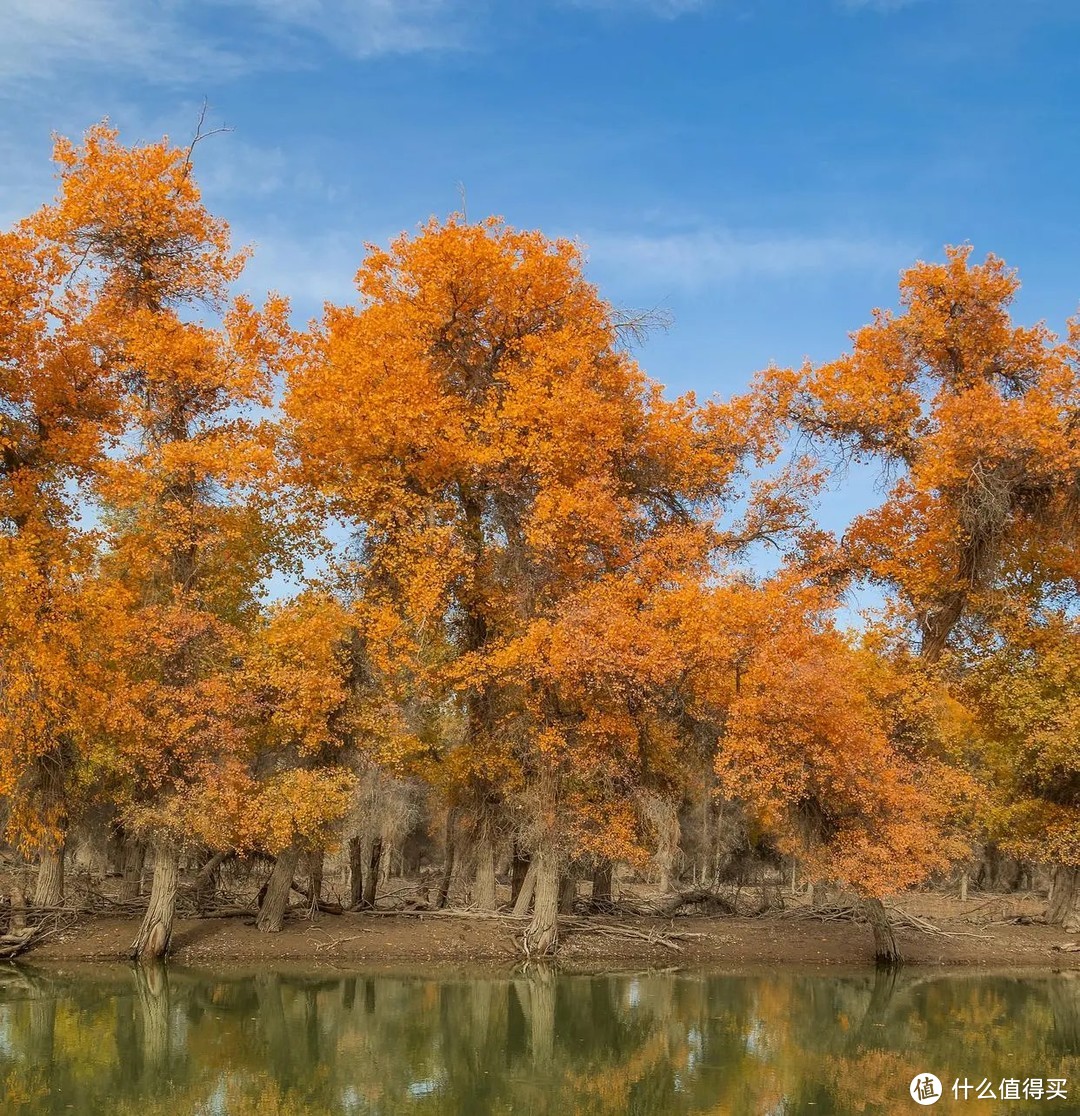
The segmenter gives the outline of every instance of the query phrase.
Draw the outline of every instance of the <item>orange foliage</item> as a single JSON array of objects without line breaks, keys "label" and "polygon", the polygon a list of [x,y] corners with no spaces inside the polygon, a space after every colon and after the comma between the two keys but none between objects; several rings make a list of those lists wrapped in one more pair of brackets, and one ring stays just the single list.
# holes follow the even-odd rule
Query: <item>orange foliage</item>
[{"label": "orange foliage", "polygon": [[1080,437],[1073,417],[1080,403],[1075,324],[1072,347],[1062,344],[1043,326],[1019,327],[1008,316],[1019,281],[996,256],[972,265],[970,247],[948,248],[945,264],[918,264],[903,275],[900,287],[902,314],[876,310],[873,322],[853,334],[853,351],[833,362],[795,374],[776,370],[765,375],[770,389],[807,433],[831,440],[857,459],[876,459],[897,477],[883,505],[855,520],[847,535],[853,565],[898,590],[907,618],[918,628],[925,656],[936,660],[963,614],[1018,577],[1047,576],[1077,579],[1075,486],[1080,475]]},{"label": "orange foliage", "polygon": [[319,489],[335,513],[364,524],[363,565],[356,570],[355,617],[382,685],[399,703],[457,710],[462,746],[450,763],[460,782],[512,797],[528,814],[534,835],[574,832],[577,847],[608,843],[608,852],[635,856],[624,811],[612,812],[641,780],[664,775],[678,746],[667,707],[681,668],[669,628],[678,588],[707,576],[710,553],[724,538],[712,519],[731,498],[747,452],[765,454],[770,443],[745,401],[699,407],[691,397],[668,402],[621,349],[609,309],[583,277],[577,247],[490,221],[474,226],[456,218],[372,251],[358,274],[359,307],[328,309],[306,359],[291,379],[285,405],[304,483]]}]

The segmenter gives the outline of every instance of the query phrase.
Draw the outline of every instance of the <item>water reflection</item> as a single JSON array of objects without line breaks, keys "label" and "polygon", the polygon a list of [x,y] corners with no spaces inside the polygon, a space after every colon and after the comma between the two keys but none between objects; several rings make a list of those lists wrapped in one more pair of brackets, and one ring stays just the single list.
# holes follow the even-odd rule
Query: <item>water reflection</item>
[{"label": "water reflection", "polygon": [[[0,1078],[4,1113],[205,1114],[209,1116],[307,1116],[311,1114],[691,1114],[798,1114],[912,1112],[906,1086],[917,1071],[933,1071],[949,1086],[954,1078],[1066,1078],[1080,1097],[1080,982],[1065,975],[1016,978],[921,974],[836,976],[793,972],[748,976],[678,973],[584,977],[545,973],[447,976],[347,974],[293,975],[264,971],[210,976],[182,971],[116,969],[88,976],[15,970],[0,972]],[[1080,1111],[1080,1100],[1065,1102],[967,1101],[972,1112]]]}]

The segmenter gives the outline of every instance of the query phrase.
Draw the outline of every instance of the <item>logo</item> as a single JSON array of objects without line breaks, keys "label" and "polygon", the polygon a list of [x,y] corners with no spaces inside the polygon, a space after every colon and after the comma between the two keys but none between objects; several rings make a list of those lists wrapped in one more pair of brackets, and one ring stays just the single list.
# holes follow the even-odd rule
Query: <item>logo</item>
[{"label": "logo", "polygon": [[924,1106],[936,1103],[942,1097],[942,1087],[939,1078],[933,1074],[924,1072],[916,1075],[910,1083],[910,1095],[917,1104]]}]

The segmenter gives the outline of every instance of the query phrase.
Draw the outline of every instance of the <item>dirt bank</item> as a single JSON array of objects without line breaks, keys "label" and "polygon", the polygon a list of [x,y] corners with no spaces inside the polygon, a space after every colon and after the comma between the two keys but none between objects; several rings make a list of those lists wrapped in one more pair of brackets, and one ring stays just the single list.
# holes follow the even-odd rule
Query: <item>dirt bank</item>
[{"label": "dirt bank", "polygon": [[[349,913],[290,918],[280,934],[256,932],[252,917],[179,920],[175,927],[173,960],[188,966],[229,962],[296,961],[371,965],[387,962],[512,963],[520,958],[516,938],[524,924],[515,920],[470,917],[464,914]],[[761,917],[691,917],[672,919],[633,917],[578,919],[562,935],[560,962],[570,968],[633,964],[698,965],[863,965],[871,962],[871,936],[868,926],[847,921],[823,921],[791,912]],[[981,898],[964,904],[939,896],[906,897],[903,910],[934,922],[940,934],[902,928],[896,933],[907,962],[922,965],[955,965],[1080,970],[1080,954],[1053,949],[1074,942],[1059,929],[1038,924],[1018,924],[1011,920],[1037,917],[1044,905],[1035,899]],[[138,930],[137,919],[97,919],[57,934],[26,957],[35,962],[112,961],[125,957]]]}]

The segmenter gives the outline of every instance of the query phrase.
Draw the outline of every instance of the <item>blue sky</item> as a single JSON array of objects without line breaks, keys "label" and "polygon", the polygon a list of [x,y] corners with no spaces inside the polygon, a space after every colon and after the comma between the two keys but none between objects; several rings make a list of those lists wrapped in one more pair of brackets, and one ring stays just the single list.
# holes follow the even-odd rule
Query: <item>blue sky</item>
[{"label": "blue sky", "polygon": [[[200,147],[197,167],[208,201],[257,252],[247,283],[289,293],[305,318],[326,299],[347,299],[363,246],[458,208],[462,183],[470,218],[496,213],[519,225],[578,238],[587,246],[590,272],[608,298],[624,308],[666,308],[674,323],[638,353],[649,373],[674,391],[729,394],[764,365],[833,357],[875,306],[894,303],[898,271],[916,259],[938,257],[944,243],[971,241],[980,255],[991,249],[1019,268],[1025,284],[1017,313],[1060,329],[1080,300],[1077,180],[1080,175],[1080,4],[1072,0],[169,0],[4,0],[0,5],[0,222],[6,223],[50,194],[49,132],[76,134],[107,114],[129,140],[169,135],[186,142],[205,96],[213,122],[234,129]],[[828,514],[834,522],[862,499],[856,484]]]}]

